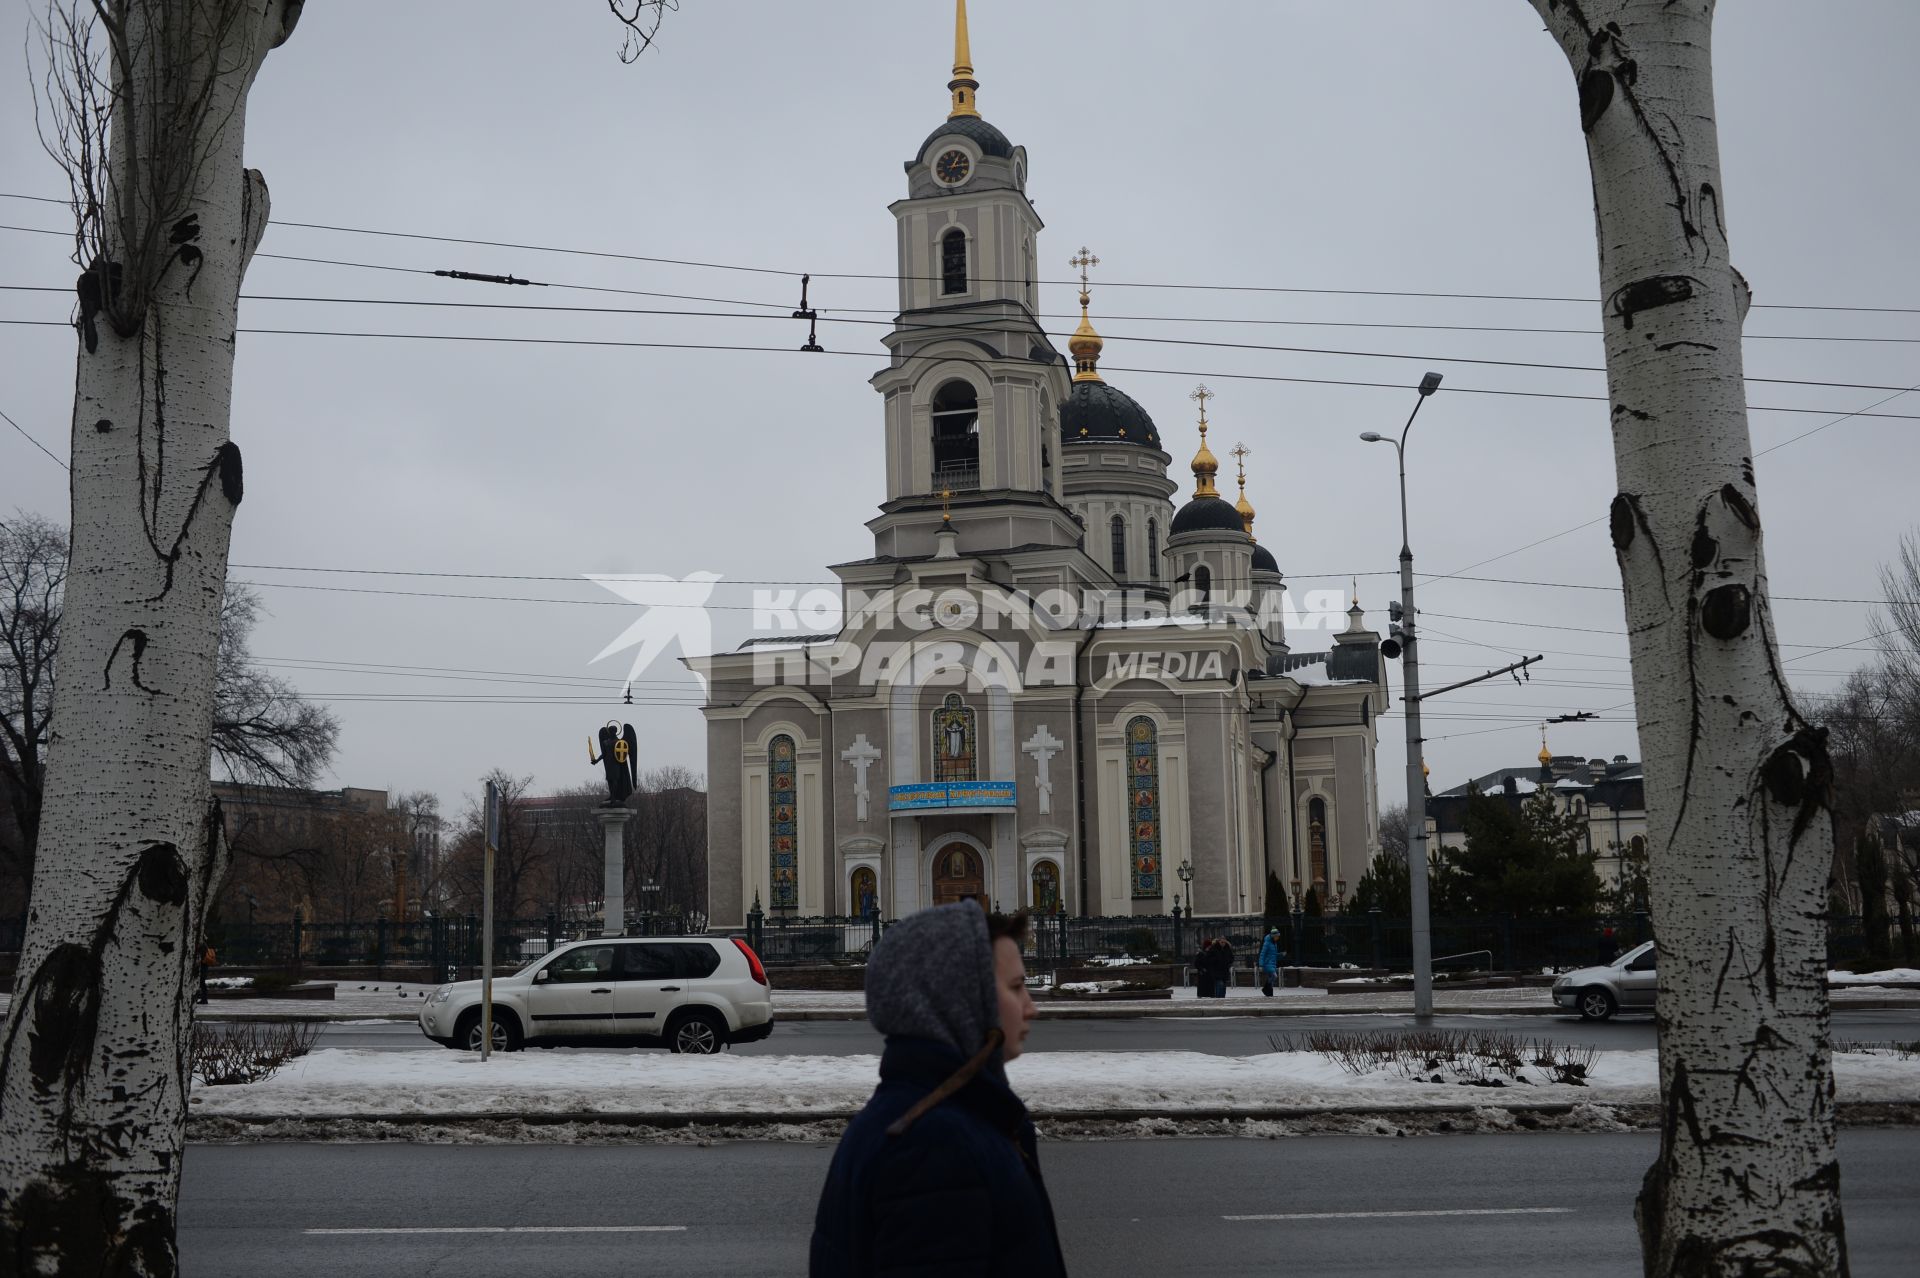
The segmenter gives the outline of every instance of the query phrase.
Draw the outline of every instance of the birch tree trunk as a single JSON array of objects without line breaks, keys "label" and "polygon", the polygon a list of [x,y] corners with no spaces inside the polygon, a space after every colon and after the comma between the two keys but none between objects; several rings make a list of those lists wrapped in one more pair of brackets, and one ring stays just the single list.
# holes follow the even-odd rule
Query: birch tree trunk
[{"label": "birch tree trunk", "polygon": [[41,834],[19,976],[0,1042],[0,1272],[157,1276],[177,1271],[174,1216],[184,1135],[192,988],[205,908],[224,868],[220,813],[209,797],[209,758],[219,617],[233,513],[242,496],[241,460],[228,432],[240,280],[268,219],[265,183],[241,163],[246,98],[267,52],[290,34],[301,0],[68,0],[53,7],[52,147],[67,164],[80,225],[79,347],[72,433],[72,540]]},{"label": "birch tree trunk", "polygon": [[1768,598],[1744,394],[1741,336],[1748,288],[1730,263],[1711,80],[1712,0],[1530,0],[1572,63],[1592,174],[1618,488],[1609,523],[1623,578],[1649,813],[1652,911],[1660,948],[1658,1012],[1663,1118],[1659,1159],[1647,1173],[1636,1208],[1648,1275],[1836,1275],[1848,1272],[1839,1190],[1825,973],[1826,883],[1832,861],[1831,770],[1824,733],[1796,711],[1780,668]]}]

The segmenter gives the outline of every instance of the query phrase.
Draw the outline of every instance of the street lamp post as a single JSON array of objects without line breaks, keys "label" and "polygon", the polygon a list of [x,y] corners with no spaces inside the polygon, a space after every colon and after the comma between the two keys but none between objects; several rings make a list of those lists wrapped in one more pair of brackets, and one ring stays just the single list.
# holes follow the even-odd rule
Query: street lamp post
[{"label": "street lamp post", "polygon": [[1359,437],[1366,442],[1386,442],[1395,446],[1398,463],[1403,540],[1399,558],[1401,594],[1400,645],[1404,663],[1403,690],[1406,738],[1406,770],[1414,1011],[1417,1020],[1430,1020],[1433,1014],[1425,792],[1420,712],[1416,611],[1414,605],[1413,562],[1408,527],[1404,447],[1408,434],[1421,407],[1441,383],[1441,374],[1427,371],[1418,387],[1419,397],[1398,440],[1369,431]]}]

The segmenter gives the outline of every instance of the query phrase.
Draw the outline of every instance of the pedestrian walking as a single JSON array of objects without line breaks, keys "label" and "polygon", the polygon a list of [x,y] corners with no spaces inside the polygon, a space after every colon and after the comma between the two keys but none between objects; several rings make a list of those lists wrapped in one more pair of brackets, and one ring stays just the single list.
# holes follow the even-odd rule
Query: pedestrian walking
[{"label": "pedestrian walking", "polygon": [[1230,987],[1235,956],[1231,943],[1224,937],[1217,937],[1214,942],[1216,950],[1216,970],[1217,974],[1216,997],[1226,998]]},{"label": "pedestrian walking", "polygon": [[974,902],[964,901],[921,911],[893,925],[874,947],[865,978],[868,1019],[885,1037],[878,1088],[841,1139],[822,1190],[811,1240],[809,1273],[815,1278],[866,1278],[871,1275],[966,1274],[1064,1278],[1065,1268],[1051,1206],[1040,1172],[1033,1124],[1005,1077],[1004,1062],[1020,1055],[1036,1009],[1026,989],[1022,951],[1027,916],[989,916]]},{"label": "pedestrian walking", "polygon": [[1260,972],[1262,993],[1271,998],[1278,980],[1278,969],[1282,956],[1279,929],[1273,928],[1264,939],[1257,958],[1257,965]]},{"label": "pedestrian walking", "polygon": [[208,977],[210,969],[216,966],[218,961],[215,949],[211,943],[203,945],[198,964],[198,988],[196,1002],[200,1004],[208,1004],[210,1000]]}]

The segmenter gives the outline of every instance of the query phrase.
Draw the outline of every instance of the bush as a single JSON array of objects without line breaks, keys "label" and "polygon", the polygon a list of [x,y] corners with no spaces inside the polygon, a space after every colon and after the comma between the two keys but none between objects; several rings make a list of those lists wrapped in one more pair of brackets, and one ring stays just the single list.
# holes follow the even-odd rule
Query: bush
[{"label": "bush", "polygon": [[1159,953],[1159,945],[1153,930],[1146,928],[1139,928],[1128,931],[1125,935],[1124,942],[1125,951],[1129,957],[1153,957]]},{"label": "bush", "polygon": [[265,971],[254,974],[251,989],[259,993],[277,993],[286,991],[298,982],[291,972],[282,969]]},{"label": "bush", "polygon": [[195,1022],[189,1044],[190,1077],[207,1086],[253,1083],[269,1077],[286,1062],[309,1053],[322,1027],[317,1023],[279,1023],[257,1022],[223,1023]]}]

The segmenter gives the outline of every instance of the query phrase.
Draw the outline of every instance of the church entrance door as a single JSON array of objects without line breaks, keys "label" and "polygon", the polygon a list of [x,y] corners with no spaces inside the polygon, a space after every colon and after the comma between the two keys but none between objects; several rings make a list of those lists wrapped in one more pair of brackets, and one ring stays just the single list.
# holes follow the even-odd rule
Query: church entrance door
[{"label": "church entrance door", "polygon": [[983,872],[978,854],[967,845],[956,843],[944,847],[935,855],[932,880],[933,904],[938,905],[977,897],[985,905]]}]

